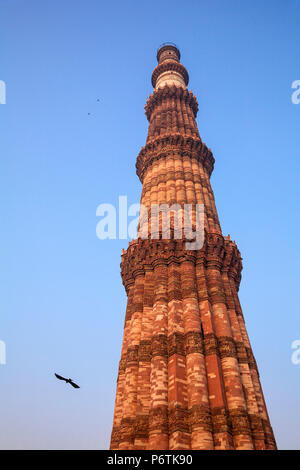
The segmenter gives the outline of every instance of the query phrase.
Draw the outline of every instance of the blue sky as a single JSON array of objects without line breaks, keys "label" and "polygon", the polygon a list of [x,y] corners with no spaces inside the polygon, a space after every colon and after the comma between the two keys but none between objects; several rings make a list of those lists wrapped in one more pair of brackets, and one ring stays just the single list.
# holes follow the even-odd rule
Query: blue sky
[{"label": "blue sky", "polygon": [[[299,139],[300,105],[291,104],[292,82],[300,78],[300,0],[230,0],[101,2],[94,0],[0,0],[1,52],[0,78],[7,84],[7,103],[0,106],[1,138],[0,143],[1,161],[0,166],[1,203],[0,338],[7,346],[7,365],[0,365],[0,447],[6,449],[103,449],[109,445],[126,299],[120,276],[120,253],[128,245],[126,240],[99,240],[96,236],[96,207],[103,202],[117,204],[119,195],[127,195],[129,204],[140,201],[141,185],[135,173],[136,156],[146,140],[147,122],[143,107],[152,88],[150,78],[156,63],[156,49],[162,42],[171,41],[178,45],[191,78],[189,86],[199,101],[198,125],[201,137],[213,151],[216,161],[211,180],[224,235],[230,233],[242,253],[244,266],[240,297],[250,338],[258,364],[268,409],[279,448],[300,448],[299,407],[300,365],[293,365],[291,343],[300,337],[299,302]],[[54,371],[71,377],[82,386],[78,392],[55,380]]]}]

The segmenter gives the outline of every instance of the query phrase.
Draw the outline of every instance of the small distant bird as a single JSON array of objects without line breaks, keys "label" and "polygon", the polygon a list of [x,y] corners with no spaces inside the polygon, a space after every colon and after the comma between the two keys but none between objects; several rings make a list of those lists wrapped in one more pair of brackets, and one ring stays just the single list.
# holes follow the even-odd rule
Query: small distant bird
[{"label": "small distant bird", "polygon": [[91,113],[88,113],[89,116]]},{"label": "small distant bird", "polygon": [[97,99],[97,103],[98,102],[101,100]]},{"label": "small distant bird", "polygon": [[68,378],[70,379],[67,379],[55,373],[55,375],[59,380],[63,380],[67,383],[70,383],[73,387],[77,389],[80,388],[77,384],[72,381],[72,379]]}]

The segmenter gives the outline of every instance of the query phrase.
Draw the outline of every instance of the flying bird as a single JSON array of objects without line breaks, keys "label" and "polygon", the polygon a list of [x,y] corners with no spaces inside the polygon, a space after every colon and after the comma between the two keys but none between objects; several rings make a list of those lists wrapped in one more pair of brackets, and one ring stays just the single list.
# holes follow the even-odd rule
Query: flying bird
[{"label": "flying bird", "polygon": [[67,383],[70,383],[73,387],[77,389],[80,388],[77,384],[72,381],[72,379],[68,378],[70,379],[67,379],[55,373],[55,375],[59,380],[63,380]]}]

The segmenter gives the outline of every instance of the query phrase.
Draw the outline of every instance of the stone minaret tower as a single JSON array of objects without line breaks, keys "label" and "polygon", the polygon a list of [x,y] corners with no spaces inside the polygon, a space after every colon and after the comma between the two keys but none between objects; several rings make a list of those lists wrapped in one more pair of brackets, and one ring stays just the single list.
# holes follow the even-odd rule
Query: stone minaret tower
[{"label": "stone minaret tower", "polygon": [[210,181],[214,160],[212,153],[201,140],[195,120],[198,108],[197,99],[187,88],[189,78],[186,69],[180,62],[180,53],[177,47],[168,43],[159,49],[157,55],[158,64],[152,75],[153,94],[148,99],[145,108],[149,124],[147,141],[137,157],[137,173],[143,185],[141,201],[149,211],[152,204],[204,204],[205,241],[201,249],[187,251],[183,239],[142,238],[132,241],[122,255],[121,270],[122,278],[128,297],[123,343],[119,369],[111,444],[111,449],[127,450],[142,449],[156,450],[213,449],[277,449],[269,419],[259,378],[259,374],[247,333],[238,295],[242,266],[240,253],[235,243],[222,234]]}]

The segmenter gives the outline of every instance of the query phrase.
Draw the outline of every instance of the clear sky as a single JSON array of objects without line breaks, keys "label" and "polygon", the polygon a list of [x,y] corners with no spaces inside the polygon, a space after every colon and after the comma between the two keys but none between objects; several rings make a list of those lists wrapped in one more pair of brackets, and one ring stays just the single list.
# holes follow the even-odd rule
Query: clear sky
[{"label": "clear sky", "polygon": [[[292,103],[292,82],[300,78],[300,0],[204,0],[170,1],[22,0],[0,0],[1,44],[0,80],[7,82],[6,105],[0,104],[1,200],[0,339],[6,343],[8,364],[0,366],[0,447],[6,449],[108,449],[112,422],[117,372],[121,346],[126,299],[120,276],[120,250],[127,247],[128,240],[99,240],[96,236],[96,208],[102,202],[117,204],[119,195],[127,195],[129,204],[139,202],[141,185],[135,173],[136,156],[146,140],[147,128],[144,105],[151,90],[151,73],[156,64],[156,49],[162,42],[171,41],[178,45],[190,77],[189,88],[196,94],[199,103],[198,126],[203,141],[212,149],[217,163],[211,179],[223,232],[236,241],[243,257],[244,268],[240,291],[240,297],[252,346],[257,360],[269,413],[279,448],[300,448],[300,365],[291,364],[291,343],[300,337],[299,294],[299,140],[300,106]],[[72,378],[82,386],[78,391],[55,380],[54,371]]]}]

